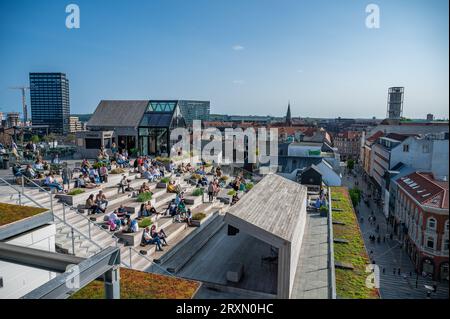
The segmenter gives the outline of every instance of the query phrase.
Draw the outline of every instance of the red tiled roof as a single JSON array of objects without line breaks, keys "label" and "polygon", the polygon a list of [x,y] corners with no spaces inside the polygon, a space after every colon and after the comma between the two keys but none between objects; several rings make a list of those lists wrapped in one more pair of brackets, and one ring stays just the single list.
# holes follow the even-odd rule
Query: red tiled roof
[{"label": "red tiled roof", "polygon": [[382,131],[378,131],[371,136],[367,138],[367,141],[371,142],[375,142],[376,140],[384,135],[384,132]]},{"label": "red tiled roof", "polygon": [[449,209],[449,182],[439,181],[435,179],[433,173],[425,173],[415,172],[399,179],[397,182],[409,195],[422,205],[427,206],[445,209]]}]

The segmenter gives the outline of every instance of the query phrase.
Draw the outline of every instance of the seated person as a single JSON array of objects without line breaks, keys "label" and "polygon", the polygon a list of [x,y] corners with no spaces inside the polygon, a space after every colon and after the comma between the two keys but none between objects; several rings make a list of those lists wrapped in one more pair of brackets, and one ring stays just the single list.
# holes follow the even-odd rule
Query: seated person
[{"label": "seated person", "polygon": [[108,205],[108,201],[105,194],[104,194],[102,190],[100,190],[98,194],[96,196],[95,201],[98,206],[104,211],[105,211]]},{"label": "seated person", "polygon": [[63,187],[55,180],[53,174],[48,174],[44,182],[44,186],[45,185],[51,188],[49,189],[57,189],[58,192],[62,192],[63,191]]},{"label": "seated person", "polygon": [[39,170],[44,170],[44,163],[40,160],[38,159],[34,164],[34,169]]},{"label": "seated person", "polygon": [[82,178],[85,186],[84,187],[89,189],[96,188],[98,185],[94,183],[92,183],[88,175],[85,173]]},{"label": "seated person", "polygon": [[154,238],[159,238],[160,240],[165,246],[168,245],[166,239],[167,236],[166,235],[163,229],[162,229],[158,232],[156,229],[156,225],[152,225],[151,228],[150,233],[153,239]]},{"label": "seated person", "polygon": [[99,184],[100,184],[100,178],[98,172],[98,170],[91,167],[89,170],[89,177],[92,183]]},{"label": "seated person", "polygon": [[119,208],[117,209],[116,214],[118,218],[122,221],[122,224],[124,224],[126,219],[129,219],[131,216],[130,212],[128,212],[122,204],[121,204]]},{"label": "seated person", "polygon": [[219,165],[216,169],[216,177],[219,178],[223,175],[222,174],[221,168]]},{"label": "seated person", "polygon": [[145,169],[143,174],[142,177],[149,180],[151,182],[153,182],[156,178],[151,172],[149,169]]},{"label": "seated person", "polygon": [[30,179],[33,179],[37,177],[38,176],[36,172],[33,169],[31,165],[27,165],[26,170],[25,168],[24,176],[25,176]]},{"label": "seated person", "polygon": [[136,219],[131,220],[133,219],[129,218],[126,222],[125,229],[122,231],[125,233],[135,233],[139,231],[139,227],[138,222]]},{"label": "seated person", "polygon": [[149,217],[150,215],[150,214],[146,209],[146,204],[142,203],[138,212],[138,218]]},{"label": "seated person", "polygon": [[170,193],[178,193],[180,192],[180,188],[178,184],[177,186],[175,181],[170,181],[168,185],[167,186],[167,192]]},{"label": "seated person", "polygon": [[146,182],[144,182],[141,186],[139,190],[139,194],[144,193],[150,193],[150,188]]},{"label": "seated person", "polygon": [[110,230],[120,230],[122,223],[118,216],[117,217],[116,210],[110,214],[108,219],[108,223],[110,227]]},{"label": "seated person", "polygon": [[202,177],[198,180],[197,187],[207,186],[208,184],[208,179],[204,176],[200,176]]},{"label": "seated person", "polygon": [[20,165],[18,164],[14,164],[12,168],[13,175],[16,177],[21,177],[24,172]]},{"label": "seated person", "polygon": [[88,198],[85,203],[85,208],[88,209],[88,215],[93,214],[95,214],[103,212],[98,205],[97,206],[94,200],[94,196],[92,193]]},{"label": "seated person", "polygon": [[201,175],[206,175],[205,166],[202,165],[195,173]]},{"label": "seated person", "polygon": [[146,211],[149,213],[149,216],[158,214],[155,208],[151,203],[151,201],[148,201],[146,205],[145,206]]},{"label": "seated person", "polygon": [[238,194],[236,193],[235,193],[232,198],[232,200],[231,205],[232,205],[236,204],[239,200]]},{"label": "seated person", "polygon": [[142,237],[141,244],[141,246],[145,246],[150,244],[154,244],[157,246],[157,250],[162,251],[163,251],[162,247],[161,246],[161,242],[158,236],[157,236],[154,238],[152,237],[151,232],[149,227],[146,227],[144,230]]},{"label": "seated person", "polygon": [[168,166],[168,168],[169,172],[173,173],[175,171],[176,167],[176,166],[172,160],[171,160]]}]

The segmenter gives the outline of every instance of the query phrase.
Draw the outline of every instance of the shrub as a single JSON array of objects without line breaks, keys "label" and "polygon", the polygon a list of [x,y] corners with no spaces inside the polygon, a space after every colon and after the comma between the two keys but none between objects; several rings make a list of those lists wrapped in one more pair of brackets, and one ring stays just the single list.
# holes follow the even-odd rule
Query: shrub
[{"label": "shrub", "polygon": [[162,183],[169,183],[170,182],[170,178],[166,177],[163,178],[159,181]]},{"label": "shrub", "polygon": [[85,191],[85,190],[77,188],[75,189],[74,189],[67,193],[67,195],[73,196],[78,195],[86,192]]},{"label": "shrub", "polygon": [[154,158],[157,159],[155,160],[164,164],[169,164],[171,160],[170,158],[166,157],[158,157]]},{"label": "shrub", "polygon": [[192,195],[195,196],[202,196],[204,194],[204,190],[201,188],[197,188],[193,191]]},{"label": "shrub", "polygon": [[199,174],[192,174],[191,178],[193,179],[200,180],[201,179],[201,175]]},{"label": "shrub", "polygon": [[110,172],[110,174],[121,174],[125,173],[125,170],[122,168],[115,168],[114,170],[113,168]]},{"label": "shrub", "polygon": [[144,193],[139,194],[137,198],[137,201],[140,202],[146,202],[151,200],[152,198],[152,193],[148,192],[144,192]]},{"label": "shrub", "polygon": [[253,188],[254,184],[252,183],[247,183],[246,182],[245,187],[247,190],[251,190]]},{"label": "shrub", "polygon": [[360,203],[361,199],[361,190],[357,188],[354,188],[349,190],[349,194],[353,205],[355,208]]},{"label": "shrub", "polygon": [[230,190],[230,192],[229,190],[227,194],[230,196],[234,196],[236,193],[236,191],[234,190]]},{"label": "shrub", "polygon": [[142,219],[138,224],[140,228],[144,228],[149,226],[153,224],[153,222],[150,217],[145,217],[147,218]]},{"label": "shrub", "polygon": [[192,218],[192,220],[200,221],[203,220],[206,216],[206,214],[201,212],[194,214]]},{"label": "shrub", "polygon": [[227,181],[229,177],[225,175],[224,175],[219,178],[223,181]]}]

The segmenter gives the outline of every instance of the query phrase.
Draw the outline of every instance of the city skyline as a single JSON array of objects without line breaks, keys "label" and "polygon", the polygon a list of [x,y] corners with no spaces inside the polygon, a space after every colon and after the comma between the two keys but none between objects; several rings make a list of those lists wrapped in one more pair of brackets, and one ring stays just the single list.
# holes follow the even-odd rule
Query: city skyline
[{"label": "city skyline", "polygon": [[77,114],[92,113],[100,100],[127,99],[182,99],[211,101],[211,113],[245,115],[261,115],[284,116],[290,99],[293,117],[339,117],[382,118],[386,117],[387,91],[390,86],[405,86],[404,116],[410,118],[425,118],[427,113],[433,113],[438,118],[448,118],[448,2],[434,0],[434,7],[422,1],[377,1],[380,11],[380,29],[368,29],[365,25],[367,3],[363,1],[342,1],[338,4],[322,1],[245,1],[232,6],[224,1],[198,1],[187,4],[180,1],[135,1],[124,3],[98,1],[94,2],[76,1],[81,13],[81,28],[69,30],[65,25],[67,3],[60,1],[41,1],[37,4],[25,1],[5,1],[0,4],[0,46],[9,49],[0,51],[0,68],[4,75],[0,79],[0,112],[21,111],[20,93],[7,88],[12,86],[28,85],[28,72],[64,72],[71,80],[71,112]]}]

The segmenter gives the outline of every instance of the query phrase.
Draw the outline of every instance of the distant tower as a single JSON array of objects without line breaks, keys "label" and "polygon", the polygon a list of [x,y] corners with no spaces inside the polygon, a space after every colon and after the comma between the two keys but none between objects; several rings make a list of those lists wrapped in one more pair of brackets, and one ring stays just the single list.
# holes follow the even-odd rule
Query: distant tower
[{"label": "distant tower", "polygon": [[428,114],[427,115],[427,121],[434,121],[434,115],[430,113]]},{"label": "distant tower", "polygon": [[290,107],[290,100],[288,103],[288,106],[286,118],[286,123],[288,126],[292,126],[291,110]]},{"label": "distant tower", "polygon": [[387,115],[388,120],[389,119],[401,119],[403,111],[403,109],[404,87],[391,87],[388,91]]}]

